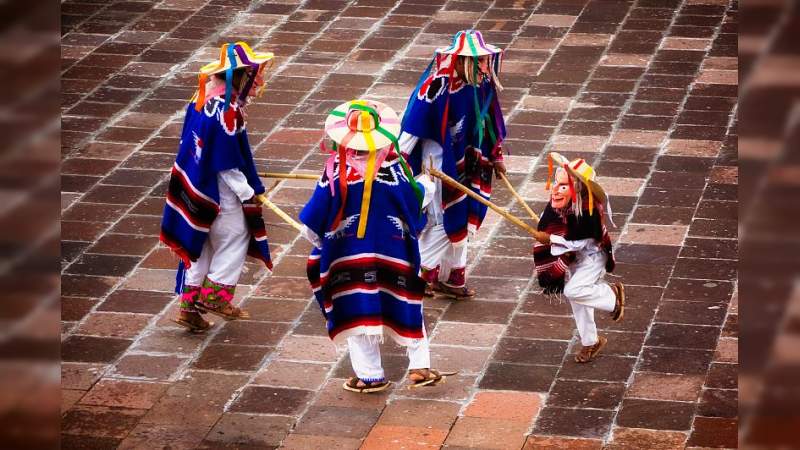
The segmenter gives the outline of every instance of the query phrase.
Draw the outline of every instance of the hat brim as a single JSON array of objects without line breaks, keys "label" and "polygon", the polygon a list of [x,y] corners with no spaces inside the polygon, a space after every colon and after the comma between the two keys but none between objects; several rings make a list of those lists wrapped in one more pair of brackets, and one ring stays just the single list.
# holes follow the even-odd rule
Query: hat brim
[{"label": "hat brim", "polygon": [[603,204],[607,203],[608,197],[604,190],[596,181],[588,179],[573,169],[570,164],[570,161],[562,155],[556,152],[550,152],[550,156],[553,158],[555,165],[562,168],[566,167],[570,174],[578,179],[586,185],[591,190],[593,195]]},{"label": "hat brim", "polygon": [[486,44],[483,46],[477,46],[475,49],[476,53],[472,52],[471,48],[464,46],[460,51],[454,46],[440,48],[436,49],[436,53],[449,55],[468,56],[482,56],[498,54],[503,51],[499,48],[490,44]]},{"label": "hat brim", "polygon": [[[207,64],[200,69],[200,72],[207,75],[211,75],[223,72],[227,70],[231,67],[230,61],[226,57],[226,64],[220,67],[218,61]],[[273,59],[275,55],[271,52],[264,53],[253,53],[252,55],[248,55],[250,62],[254,64],[261,65]],[[245,64],[238,64],[234,70],[239,69],[247,68],[252,66]]]},{"label": "hat brim", "polygon": [[[381,149],[392,144],[392,140],[376,130],[369,133],[351,131],[344,116],[330,114],[327,118],[325,124],[326,134],[335,142],[340,145],[347,139],[346,147],[356,150],[360,150]],[[396,112],[386,104],[372,100],[366,101],[375,106],[380,122],[379,126],[397,138],[401,128],[400,120]],[[346,115],[350,105],[358,101],[351,101],[340,104],[333,110]]]}]

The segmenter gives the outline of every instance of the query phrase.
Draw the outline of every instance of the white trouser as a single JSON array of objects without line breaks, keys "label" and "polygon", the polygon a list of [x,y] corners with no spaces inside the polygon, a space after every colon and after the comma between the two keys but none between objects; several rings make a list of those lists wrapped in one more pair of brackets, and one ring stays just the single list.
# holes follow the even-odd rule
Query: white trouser
[{"label": "white trouser", "polygon": [[[380,336],[374,335],[355,335],[347,338],[352,367],[356,376],[364,382],[384,381],[385,377],[384,370],[382,366],[380,350]],[[430,368],[430,352],[428,339],[423,324],[423,338],[418,340],[412,345],[407,346],[407,353],[409,360],[408,370]]]},{"label": "white trouser", "polygon": [[429,224],[423,230],[420,235],[418,240],[419,244],[422,268],[430,270],[440,266],[439,281],[446,282],[452,269],[460,269],[465,268],[467,260],[467,245],[453,246],[446,233],[442,224]]},{"label": "white trouser", "polygon": [[199,258],[186,271],[184,284],[192,286],[201,286],[205,277],[218,284],[231,285],[237,284],[245,262],[250,238],[250,234],[246,224],[242,208],[237,208],[221,212],[213,222]]},{"label": "white trouser", "polygon": [[597,328],[594,319],[594,310],[598,309],[609,312],[613,311],[616,305],[616,296],[610,285],[603,281],[605,273],[606,253],[598,251],[587,254],[583,252],[578,252],[576,261],[570,265],[568,277],[564,290],[564,295],[570,302],[582,346],[590,346],[596,344],[598,340]]}]

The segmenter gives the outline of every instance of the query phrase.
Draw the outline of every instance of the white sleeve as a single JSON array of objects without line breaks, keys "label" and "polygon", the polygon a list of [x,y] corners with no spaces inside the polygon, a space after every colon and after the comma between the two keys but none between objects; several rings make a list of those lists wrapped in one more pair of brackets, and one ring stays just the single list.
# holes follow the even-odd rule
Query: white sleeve
[{"label": "white sleeve", "polygon": [[312,230],[305,225],[303,225],[300,231],[300,235],[309,241],[313,245],[317,248],[321,248],[321,240],[319,236]]},{"label": "white sleeve", "polygon": [[400,147],[400,151],[403,155],[405,157],[411,153],[419,139],[418,137],[410,134],[406,132],[401,132],[398,142]]},{"label": "white sleeve", "polygon": [[254,196],[254,189],[249,185],[245,176],[239,169],[229,169],[229,170],[221,171],[218,176],[236,195],[242,202],[246,201]]},{"label": "white sleeve", "polygon": [[424,190],[424,196],[422,204],[422,208],[425,208],[433,199],[435,192],[435,184],[428,174],[421,174],[414,178],[420,184],[421,184]]},{"label": "white sleeve", "polygon": [[571,251],[579,251],[584,249],[588,245],[595,241],[591,238],[589,238],[575,241],[567,240],[562,236],[552,234],[550,235],[551,253],[554,256],[558,256]]}]

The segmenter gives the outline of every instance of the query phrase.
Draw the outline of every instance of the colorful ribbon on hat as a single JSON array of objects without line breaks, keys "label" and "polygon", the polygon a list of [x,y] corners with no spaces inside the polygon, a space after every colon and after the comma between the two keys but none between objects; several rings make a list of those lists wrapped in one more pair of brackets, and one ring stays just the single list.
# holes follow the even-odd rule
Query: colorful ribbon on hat
[{"label": "colorful ribbon on hat", "polygon": [[[362,239],[365,235],[371,201],[372,187],[376,172],[376,153],[377,149],[372,134],[371,123],[375,124],[374,130],[390,140],[400,160],[401,166],[410,183],[421,208],[423,194],[420,188],[399,149],[399,142],[395,136],[380,125],[380,117],[377,111],[362,100],[350,102],[348,110],[355,109],[361,111],[358,119],[361,123],[361,132],[368,147],[369,153],[364,179],[365,183],[356,238]],[[342,219],[346,200],[347,187],[346,178],[346,149],[349,142],[358,132],[351,129],[338,145],[334,142],[333,149],[338,150],[339,158],[339,181],[342,197],[340,209],[331,227],[336,229]],[[347,112],[334,110],[329,114],[347,119]],[[332,174],[328,174],[328,179],[332,181]],[[332,166],[325,171],[332,171]]]},{"label": "colorful ribbon on hat", "polygon": [[[233,71],[239,67],[235,55],[238,55],[243,66],[248,66],[254,69],[256,72],[248,81],[245,88],[238,94],[241,101],[248,93],[257,75],[264,70],[264,64],[255,63],[256,56],[248,44],[242,41],[239,41],[234,44],[230,43],[224,43],[220,49],[219,62],[209,70],[214,71],[218,70],[228,65],[226,69],[226,86],[224,108],[223,110],[227,112],[229,107],[233,89],[232,83]],[[206,84],[208,80],[208,74],[201,72],[198,76],[198,91],[194,98],[196,111],[200,111],[205,103],[206,97]],[[264,88],[263,85],[259,90],[258,94],[262,93]]]}]

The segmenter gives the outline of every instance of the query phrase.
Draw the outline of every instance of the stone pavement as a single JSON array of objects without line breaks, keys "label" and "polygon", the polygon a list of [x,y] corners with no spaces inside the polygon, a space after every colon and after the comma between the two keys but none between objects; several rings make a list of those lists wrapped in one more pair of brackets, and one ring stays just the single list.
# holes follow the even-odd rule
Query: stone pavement
[{"label": "stone pavement", "polygon": [[[274,0],[191,0],[129,1],[69,0],[62,3],[63,50],[62,279],[62,448],[413,448],[586,449],[735,447],[737,442],[737,166],[736,133],[737,57],[736,0],[406,0]],[[396,386],[387,393],[360,397],[339,388],[350,372],[348,358],[329,342],[303,273],[309,246],[275,216],[265,213],[276,266],[273,274],[251,261],[237,291],[237,300],[250,310],[254,319],[219,324],[206,336],[186,334],[168,320],[177,310],[172,291],[176,260],[156,241],[166,181],[180,134],[182,111],[195,86],[198,66],[214,58],[221,42],[242,39],[278,55],[265,95],[249,108],[248,130],[260,168],[318,173],[325,158],[318,149],[325,113],[340,102],[364,95],[383,100],[400,111],[435,47],[447,44],[454,31],[475,26],[488,40],[508,49],[501,80],[506,88],[500,96],[507,116],[510,179],[538,211],[545,204],[543,155],[551,149],[595,163],[614,204],[617,274],[629,285],[630,306],[623,323],[613,324],[599,314],[598,322],[611,344],[593,365],[578,365],[570,358],[576,344],[569,307],[542,299],[532,278],[531,240],[492,213],[471,244],[469,278],[480,294],[470,302],[428,301],[425,309],[435,367],[461,370],[440,387],[410,390],[401,382],[406,360],[400,348],[384,345],[384,362]],[[280,183],[270,198],[295,216],[313,187],[298,181]],[[499,185],[494,199],[524,216]]]}]

